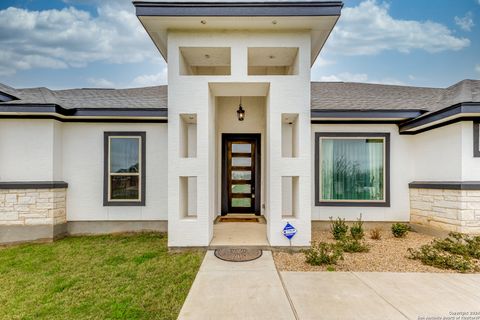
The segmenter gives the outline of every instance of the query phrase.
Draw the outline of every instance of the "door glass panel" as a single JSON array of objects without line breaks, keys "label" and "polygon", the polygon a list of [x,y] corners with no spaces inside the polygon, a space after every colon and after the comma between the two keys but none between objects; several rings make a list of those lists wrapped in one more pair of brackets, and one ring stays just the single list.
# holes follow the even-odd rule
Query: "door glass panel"
[{"label": "door glass panel", "polygon": [[251,153],[251,144],[243,144],[233,143],[232,146],[232,152],[235,153]]},{"label": "door glass panel", "polygon": [[251,166],[251,158],[243,157],[236,157],[232,158],[232,166]]},{"label": "door glass panel", "polygon": [[232,180],[251,180],[251,171],[232,171]]},{"label": "door glass panel", "polygon": [[234,207],[251,207],[251,199],[249,198],[233,198],[231,201],[231,206]]},{"label": "door glass panel", "polygon": [[236,184],[232,185],[232,193],[251,193],[251,185],[249,184]]}]

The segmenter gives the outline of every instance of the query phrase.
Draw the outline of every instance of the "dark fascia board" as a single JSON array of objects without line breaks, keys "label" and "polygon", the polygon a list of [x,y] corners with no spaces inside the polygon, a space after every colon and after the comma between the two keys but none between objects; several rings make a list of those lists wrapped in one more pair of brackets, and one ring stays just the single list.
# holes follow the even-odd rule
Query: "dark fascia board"
[{"label": "dark fascia board", "polygon": [[410,183],[409,184],[409,189],[417,189],[419,188],[424,189],[436,189],[459,190],[480,190],[480,181],[415,181]]},{"label": "dark fascia board", "polygon": [[72,117],[72,121],[77,117],[113,117],[138,118],[147,118],[151,117],[160,118],[167,118],[168,112],[167,108],[85,108],[67,109],[55,104],[0,104],[0,113],[9,113],[16,114],[16,117],[22,117],[22,115],[18,115],[18,113],[27,113],[26,117],[34,115],[38,113],[40,117],[43,114],[52,114],[53,118],[62,121],[69,121],[63,117]]},{"label": "dark fascia board", "polygon": [[61,181],[11,181],[7,182],[0,182],[0,189],[51,189],[66,188],[68,187],[68,183]]},{"label": "dark fascia board", "polygon": [[341,10],[343,6],[343,2],[339,1],[305,1],[295,2],[291,1],[277,2],[179,2],[160,1],[156,2],[140,1],[133,1],[133,4],[136,8],[136,16],[170,16],[179,17],[183,16],[187,17],[196,16],[244,16],[248,17],[277,16],[340,16]]},{"label": "dark fascia board", "polygon": [[419,117],[427,111],[421,110],[408,109],[400,110],[366,110],[344,109],[339,110],[323,109],[311,109],[311,115],[312,121],[320,120],[315,118],[320,118],[323,120],[330,121],[329,118],[331,118],[331,121],[335,121],[335,119],[354,119],[358,120],[365,119],[363,120],[375,119],[394,120],[405,121],[405,119],[413,119]]},{"label": "dark fascia board", "polygon": [[[399,125],[400,133],[403,134],[414,134],[426,131],[431,128],[423,128],[419,130],[415,131],[408,131],[418,127],[423,126],[454,116],[460,116],[452,121],[445,122],[445,124],[449,124],[465,120],[471,119],[473,117],[462,117],[461,115],[463,114],[480,113],[480,102],[462,102],[446,108],[427,114],[422,117],[408,121]],[[436,128],[443,125],[437,123],[432,125],[432,130],[434,125]]]}]

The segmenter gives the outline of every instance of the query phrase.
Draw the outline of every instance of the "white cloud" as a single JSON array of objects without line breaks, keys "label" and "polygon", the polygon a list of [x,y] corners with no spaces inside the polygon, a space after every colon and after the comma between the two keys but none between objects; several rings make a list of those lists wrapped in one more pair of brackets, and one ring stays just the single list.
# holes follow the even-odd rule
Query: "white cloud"
[{"label": "white cloud", "polygon": [[161,58],[134,13],[134,9],[130,2],[105,1],[98,4],[98,16],[92,16],[88,12],[71,7],[60,10],[55,9],[38,11],[33,11],[11,7],[0,11],[0,75],[12,74],[19,70],[24,70],[34,68],[54,68],[83,67],[95,61],[114,63],[141,62],[147,60],[157,60]]},{"label": "white cloud", "polygon": [[475,67],[475,71],[479,73],[480,75],[480,64],[477,64]]},{"label": "white cloud", "polygon": [[86,80],[89,81],[87,82],[91,84],[95,87],[106,88],[114,88],[115,86],[115,84],[113,82],[103,78],[90,78]]},{"label": "white cloud", "polygon": [[460,17],[456,16],[454,18],[455,23],[463,30],[466,31],[471,31],[472,27],[475,25],[473,20],[473,16],[472,12],[468,12],[464,17]]},{"label": "white cloud", "polygon": [[460,50],[470,45],[470,40],[466,38],[456,37],[450,29],[444,25],[430,21],[421,21],[394,19],[389,13],[389,8],[387,4],[379,4],[373,0],[362,1],[357,7],[344,8],[338,23],[326,45],[325,51],[329,53],[349,55],[371,55],[380,53],[384,51],[391,50],[408,53],[414,50],[424,50],[431,53],[449,50]]},{"label": "white cloud", "polygon": [[353,74],[348,72],[344,72],[336,75],[332,75],[322,76],[320,78],[321,81],[333,82],[337,82],[341,81],[346,82],[365,82],[369,79],[367,74]]},{"label": "white cloud", "polygon": [[167,77],[168,75],[167,68],[164,68],[162,71],[156,74],[149,74],[137,76],[132,82],[132,86],[137,87],[155,86],[157,85],[166,84],[167,82]]},{"label": "white cloud", "polygon": [[319,81],[332,82],[353,82],[376,83],[382,84],[399,85],[405,85],[405,83],[399,80],[393,78],[375,79],[370,79],[368,75],[364,73],[353,74],[348,72],[344,72],[342,73],[329,75],[321,76]]}]

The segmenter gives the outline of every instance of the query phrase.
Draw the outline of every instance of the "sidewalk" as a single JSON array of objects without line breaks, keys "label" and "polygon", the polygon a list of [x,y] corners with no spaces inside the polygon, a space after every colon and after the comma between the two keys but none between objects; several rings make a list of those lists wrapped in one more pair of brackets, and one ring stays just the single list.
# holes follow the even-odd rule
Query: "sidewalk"
[{"label": "sidewalk", "polygon": [[238,263],[227,262],[217,259],[212,251],[208,251],[179,316],[179,319],[268,319],[328,319],[407,319],[416,320],[431,317],[452,317],[452,313],[464,312],[477,314],[471,318],[459,317],[456,319],[480,319],[480,274],[400,273],[338,272],[277,272],[270,251],[264,251],[262,257],[255,261]]},{"label": "sidewalk", "polygon": [[262,257],[253,261],[236,263],[223,261],[215,257],[212,251],[208,251],[180,313],[179,319],[246,319],[260,319],[264,320],[275,319],[295,319],[291,308],[273,261],[271,251],[264,251]]}]

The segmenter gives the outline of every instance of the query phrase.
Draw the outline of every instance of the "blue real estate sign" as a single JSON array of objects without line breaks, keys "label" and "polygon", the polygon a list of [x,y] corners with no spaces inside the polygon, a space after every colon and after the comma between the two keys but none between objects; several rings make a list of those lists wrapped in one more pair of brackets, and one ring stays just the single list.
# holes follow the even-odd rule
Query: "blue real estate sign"
[{"label": "blue real estate sign", "polygon": [[284,236],[290,240],[294,237],[297,232],[297,231],[294,226],[287,222],[287,223],[283,229],[283,232]]}]

